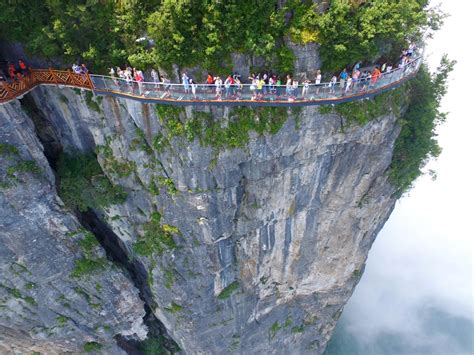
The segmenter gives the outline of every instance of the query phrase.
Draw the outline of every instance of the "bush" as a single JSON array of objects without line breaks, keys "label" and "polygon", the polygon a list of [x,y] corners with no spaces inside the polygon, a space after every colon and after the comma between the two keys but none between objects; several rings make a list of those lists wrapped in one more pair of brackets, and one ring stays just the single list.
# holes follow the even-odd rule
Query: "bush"
[{"label": "bush", "polygon": [[238,289],[239,289],[240,285],[239,285],[238,281],[234,281],[223,289],[217,297],[217,298],[221,300],[226,299],[231,296],[232,293]]},{"label": "bush", "polygon": [[102,349],[102,345],[100,343],[94,342],[86,342],[83,347],[85,352],[91,352],[98,351]]},{"label": "bush", "polygon": [[67,154],[62,154],[58,162],[58,172],[60,179],[60,183],[59,194],[66,205],[73,209],[77,209],[81,211],[85,211],[89,208],[94,208],[105,207],[109,205],[123,203],[126,198],[126,192],[119,186],[114,186],[104,174],[94,154],[90,153],[78,153],[73,155]]},{"label": "bush", "polygon": [[150,221],[144,225],[144,233],[133,246],[134,251],[139,255],[151,257],[155,253],[159,255],[163,253],[167,249],[171,250],[176,248],[176,244],[174,240],[173,235],[179,234],[179,228],[167,224],[161,225],[161,214],[155,211],[151,216]]},{"label": "bush", "polygon": [[106,258],[99,258],[95,259],[84,257],[75,261],[75,266],[70,276],[76,277],[80,277],[98,272],[104,269],[106,264]]},{"label": "bush", "polygon": [[165,355],[169,354],[169,353],[165,347],[165,339],[162,337],[150,337],[152,338],[148,338],[140,343],[138,347],[141,353],[145,355]]},{"label": "bush", "polygon": [[409,82],[409,93],[410,101],[401,121],[402,129],[395,143],[395,147],[389,174],[391,182],[396,186],[398,196],[409,190],[416,178],[422,175],[422,169],[430,159],[438,156],[441,150],[436,139],[436,127],[445,120],[446,114],[440,111],[440,103],[447,90],[447,79],[454,66],[455,62],[449,60],[444,56],[435,74],[430,74],[425,65],[421,67],[417,76]]}]

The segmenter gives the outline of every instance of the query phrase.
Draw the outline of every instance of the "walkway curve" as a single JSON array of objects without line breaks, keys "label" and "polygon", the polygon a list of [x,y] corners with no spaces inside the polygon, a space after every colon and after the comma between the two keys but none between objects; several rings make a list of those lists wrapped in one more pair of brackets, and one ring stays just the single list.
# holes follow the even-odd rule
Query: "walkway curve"
[{"label": "walkway curve", "polygon": [[39,85],[54,85],[74,87],[93,91],[97,95],[122,97],[149,103],[172,105],[209,105],[232,106],[304,106],[330,104],[336,104],[365,99],[395,88],[416,75],[422,61],[422,56],[415,58],[403,67],[384,73],[375,81],[371,80],[359,81],[346,90],[339,82],[333,86],[327,83],[304,85],[288,88],[284,86],[264,86],[257,97],[255,88],[248,84],[227,86],[205,85],[190,85],[127,81],[123,79],[99,75],[77,74],[70,71],[63,71],[48,69],[32,69],[30,75],[20,80],[12,83],[0,82],[0,105],[21,97]]}]

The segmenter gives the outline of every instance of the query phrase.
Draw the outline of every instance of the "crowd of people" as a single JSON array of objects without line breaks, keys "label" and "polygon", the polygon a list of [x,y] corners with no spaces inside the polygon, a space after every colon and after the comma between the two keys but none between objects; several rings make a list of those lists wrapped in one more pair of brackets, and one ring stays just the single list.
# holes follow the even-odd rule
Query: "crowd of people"
[{"label": "crowd of people", "polygon": [[[321,70],[316,71],[312,79],[305,76],[298,79],[291,75],[281,76],[272,72],[253,73],[244,81],[238,73],[228,74],[225,79],[208,73],[205,83],[199,84],[185,71],[181,72],[180,84],[172,84],[168,76],[153,69],[150,72],[151,81],[145,81],[145,76],[142,71],[129,66],[110,68],[109,73],[117,87],[122,91],[128,91],[134,94],[138,91],[139,95],[146,96],[152,89],[164,91],[164,97],[171,96],[171,92],[181,92],[187,95],[191,94],[194,99],[198,99],[200,95],[213,96],[217,99],[240,99],[244,90],[244,86],[247,86],[252,100],[263,100],[269,96],[278,98],[284,97],[291,101],[298,99],[307,99],[324,92],[330,95],[338,93],[342,95],[350,94],[354,89],[358,91],[372,88],[385,75],[390,75],[394,69],[393,65],[388,62],[381,64],[362,67],[362,62],[357,62],[350,71],[345,67],[340,73],[327,77],[327,82],[323,83],[323,76]],[[7,63],[8,76],[3,75],[3,80],[20,80],[29,74],[29,69],[24,60],[20,59],[17,64]],[[413,43],[408,48],[402,52],[396,64],[396,68],[405,68],[411,61],[417,48]],[[72,71],[76,74],[87,75],[89,72],[85,64],[72,64]]]},{"label": "crowd of people", "polygon": [[[111,68],[109,74],[120,89],[146,96],[153,89],[165,91],[165,96],[170,95],[172,91],[187,95],[191,94],[196,99],[204,95],[208,97],[212,94],[217,99],[240,99],[246,85],[250,91],[252,100],[262,100],[270,95],[277,98],[284,97],[291,101],[298,99],[308,99],[312,96],[322,93],[333,95],[337,92],[343,95],[349,94],[355,90],[367,90],[374,87],[384,75],[389,75],[394,70],[395,66],[387,62],[362,68],[362,62],[357,62],[351,70],[344,68],[340,73],[329,76],[327,82],[323,83],[323,76],[320,69],[315,72],[312,80],[307,77],[297,78],[290,75],[283,76],[270,72],[253,73],[244,81],[238,73],[229,74],[225,77],[215,76],[208,72],[205,83],[199,84],[185,71],[181,72],[180,85],[172,84],[169,78],[165,75],[161,75],[153,68],[150,73],[151,81],[146,81],[142,71],[128,66],[123,69],[119,67]],[[416,49],[415,45],[411,44],[408,49],[404,50],[396,64],[397,68],[403,68],[411,61]]]},{"label": "crowd of people", "polygon": [[30,70],[26,63],[23,59],[19,59],[16,65],[15,64],[11,62],[7,62],[5,67],[6,69],[7,75],[5,75],[4,69],[0,69],[0,80],[3,81],[13,82],[14,81],[19,81],[21,80],[29,74]]}]

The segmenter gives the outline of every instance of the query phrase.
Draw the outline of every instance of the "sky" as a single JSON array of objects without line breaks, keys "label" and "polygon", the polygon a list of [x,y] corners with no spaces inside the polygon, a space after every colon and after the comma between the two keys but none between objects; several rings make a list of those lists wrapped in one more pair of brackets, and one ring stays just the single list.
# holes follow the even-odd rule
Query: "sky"
[{"label": "sky", "polygon": [[429,41],[425,53],[431,71],[435,70],[443,53],[457,61],[454,72],[450,76],[448,92],[442,102],[442,109],[449,114],[447,121],[437,129],[439,143],[443,150],[439,158],[428,164],[427,169],[434,169],[438,175],[434,182],[428,174],[419,178],[410,192],[399,200],[392,215],[377,238],[369,255],[365,272],[352,297],[344,309],[330,348],[332,354],[342,354],[341,349],[350,354],[474,354],[473,337],[474,311],[473,284],[474,216],[474,118],[472,107],[474,101],[471,74],[474,57],[472,35],[474,2],[466,0],[431,1],[440,5],[443,11],[450,14],[441,30]]}]

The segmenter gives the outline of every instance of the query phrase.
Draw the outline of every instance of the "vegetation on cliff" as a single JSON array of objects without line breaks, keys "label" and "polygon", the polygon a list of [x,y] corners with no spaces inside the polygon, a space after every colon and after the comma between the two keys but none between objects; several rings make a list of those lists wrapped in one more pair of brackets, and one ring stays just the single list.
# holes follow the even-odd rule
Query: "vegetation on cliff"
[{"label": "vegetation on cliff", "polygon": [[112,65],[122,65],[127,62],[142,68],[149,66],[170,67],[172,63],[184,66],[198,65],[216,72],[224,71],[231,66],[231,53],[238,52],[248,54],[251,59],[262,58],[275,70],[282,73],[292,71],[294,57],[285,44],[285,37],[299,43],[317,42],[321,44],[321,55],[326,69],[336,70],[361,60],[373,59],[381,55],[396,55],[411,40],[417,40],[425,29],[438,27],[441,17],[438,13],[427,8],[427,0],[385,0],[363,1],[335,0],[323,3],[319,7],[311,0],[265,1],[243,0],[158,0],[86,1],[56,1],[32,2],[26,6],[20,2],[0,2],[0,33],[3,38],[24,43],[31,53],[48,58],[59,58],[68,63],[80,60],[86,62],[96,71],[103,70]]},{"label": "vegetation on cliff", "polygon": [[390,181],[396,188],[396,194],[400,195],[409,190],[415,180],[423,173],[422,169],[430,159],[435,158],[440,154],[441,150],[436,139],[436,127],[445,120],[446,116],[440,109],[441,100],[447,90],[447,78],[456,63],[444,56],[435,73],[430,73],[426,65],[422,65],[416,77],[407,82],[401,87],[377,96],[372,99],[359,101],[332,106],[321,106],[320,113],[335,113],[341,116],[349,123],[363,124],[386,114],[392,113],[400,117],[401,132],[396,141],[392,161],[389,172]]},{"label": "vegetation on cliff", "polygon": [[390,170],[390,179],[397,188],[397,193],[401,194],[409,189],[416,178],[422,174],[422,169],[430,159],[438,156],[441,150],[436,139],[436,127],[445,120],[447,114],[440,110],[440,103],[447,90],[447,79],[455,63],[444,56],[435,73],[431,74],[426,67],[422,66],[417,76],[407,83],[410,100],[407,107],[400,121],[402,128],[396,142]]},{"label": "vegetation on cliff", "polygon": [[85,211],[89,208],[105,207],[112,204],[125,202],[126,194],[120,186],[114,186],[104,174],[94,154],[83,154],[79,153],[75,155],[67,154],[63,154],[58,161],[58,172],[60,180],[59,195],[68,207],[81,211]]}]

